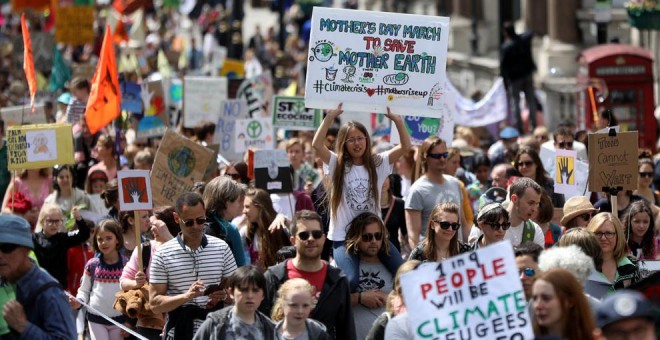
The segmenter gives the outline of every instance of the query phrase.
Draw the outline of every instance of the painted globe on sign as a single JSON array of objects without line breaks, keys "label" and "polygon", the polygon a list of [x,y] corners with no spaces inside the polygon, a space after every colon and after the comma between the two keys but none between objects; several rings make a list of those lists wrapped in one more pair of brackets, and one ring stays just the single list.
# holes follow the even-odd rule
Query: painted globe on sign
[{"label": "painted globe on sign", "polygon": [[316,59],[322,62],[326,62],[331,59],[331,58],[333,54],[333,50],[332,46],[328,43],[320,43],[314,47],[314,55]]},{"label": "painted globe on sign", "polygon": [[184,146],[173,150],[168,154],[168,166],[174,175],[178,177],[186,177],[190,175],[194,169],[196,161],[194,152],[189,148]]}]

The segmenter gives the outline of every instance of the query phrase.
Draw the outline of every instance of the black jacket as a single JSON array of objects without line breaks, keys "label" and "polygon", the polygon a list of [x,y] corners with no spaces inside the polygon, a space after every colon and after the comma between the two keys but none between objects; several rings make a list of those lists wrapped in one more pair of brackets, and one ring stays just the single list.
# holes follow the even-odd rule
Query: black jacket
[{"label": "black jacket", "polygon": [[[315,320],[311,319],[306,319],[306,328],[308,335],[308,339],[321,340],[331,340],[331,337],[327,333],[325,326],[321,323]],[[275,328],[277,331],[282,326],[284,321],[281,320],[276,323]]]},{"label": "black jacket", "polygon": [[505,41],[502,45],[501,49],[500,66],[500,72],[506,83],[524,78],[531,75],[536,70],[536,66],[533,60],[531,50],[531,42],[533,35],[529,32],[517,35],[510,40]]},{"label": "black jacket", "polygon": [[[229,306],[217,311],[208,314],[207,318],[197,331],[193,339],[206,340],[216,340],[225,339],[227,331],[227,327],[229,326],[229,312],[232,310],[233,306]],[[268,317],[257,311],[256,318],[260,320],[265,327],[263,330],[264,340],[274,340],[276,337],[276,332],[275,325]]]},{"label": "black jacket", "polygon": [[[348,280],[343,272],[338,268],[328,265],[324,285],[315,308],[311,312],[310,317],[322,323],[326,328],[328,333],[333,339],[350,340],[355,340],[356,338],[353,315],[351,305],[350,290]],[[259,309],[263,314],[270,315],[272,307],[281,284],[288,279],[288,275],[286,265],[289,260],[270,267],[265,273],[267,283],[267,287],[264,299]]]},{"label": "black jacket", "polygon": [[67,260],[67,253],[69,248],[81,244],[90,238],[90,230],[82,218],[80,221],[76,221],[76,225],[79,230],[68,232],[59,232],[47,239],[42,231],[32,235],[34,246],[34,251],[40,266],[44,269],[56,279],[62,287],[68,287],[67,282],[67,275],[68,271]]}]

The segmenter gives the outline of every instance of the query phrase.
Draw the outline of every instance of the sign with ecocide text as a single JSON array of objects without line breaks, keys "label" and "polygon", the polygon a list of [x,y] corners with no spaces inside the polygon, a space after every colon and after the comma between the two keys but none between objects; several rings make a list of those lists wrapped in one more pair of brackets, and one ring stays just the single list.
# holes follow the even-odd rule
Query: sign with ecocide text
[{"label": "sign with ecocide text", "polygon": [[527,309],[527,304],[515,260],[512,246],[509,241],[504,241],[438,262],[423,263],[416,269],[403,275],[401,281],[405,302],[408,307],[408,319],[414,339],[530,339],[534,338],[531,321]]},{"label": "sign with ecocide text", "polygon": [[306,108],[304,98],[299,96],[292,97],[280,96],[276,96],[274,99],[273,112],[273,126],[289,130],[317,130],[322,119],[322,110],[316,109],[310,109]]},{"label": "sign with ecocide text", "polygon": [[387,106],[399,114],[421,116],[437,116],[438,111],[445,110],[443,103],[447,94],[446,81],[446,63],[449,26],[449,17],[439,17],[315,7],[313,13],[305,92],[306,107],[332,110],[343,102],[343,110],[366,112],[385,113]]},{"label": "sign with ecocide text", "polygon": [[638,131],[631,132],[618,132],[615,136],[611,136],[607,133],[599,134],[588,134],[589,181],[589,190],[593,192],[602,192],[604,188],[619,188],[622,190],[636,190],[638,182]]},{"label": "sign with ecocide text", "polygon": [[74,160],[72,128],[70,124],[43,124],[39,125],[33,125],[13,126],[8,128],[6,138],[8,161],[8,170],[14,170],[48,168],[58,164],[74,164]]}]

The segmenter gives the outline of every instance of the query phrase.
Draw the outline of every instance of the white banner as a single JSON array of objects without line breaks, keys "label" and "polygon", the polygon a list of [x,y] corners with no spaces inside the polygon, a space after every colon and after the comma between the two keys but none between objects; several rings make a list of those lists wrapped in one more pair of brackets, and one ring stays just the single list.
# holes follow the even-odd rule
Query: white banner
[{"label": "white banner", "polygon": [[455,123],[458,125],[470,127],[480,127],[499,122],[506,119],[508,110],[506,92],[502,78],[498,78],[495,82],[492,87],[481,100],[475,103],[470,99],[462,96],[460,92],[452,85],[450,81],[446,81],[446,87],[449,96],[453,97],[455,103],[451,107]]}]

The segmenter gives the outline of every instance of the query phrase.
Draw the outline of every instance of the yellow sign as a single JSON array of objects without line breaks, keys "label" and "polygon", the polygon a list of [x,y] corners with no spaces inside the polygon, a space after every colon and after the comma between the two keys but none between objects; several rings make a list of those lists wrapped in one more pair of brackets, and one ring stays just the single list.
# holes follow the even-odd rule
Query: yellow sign
[{"label": "yellow sign", "polygon": [[57,164],[74,164],[74,156],[72,128],[70,124],[42,124],[36,125],[12,126],[7,129],[7,137],[8,170],[34,169],[47,168]]},{"label": "yellow sign", "polygon": [[574,169],[575,169],[574,163],[575,159],[574,157],[561,156],[557,156],[555,169],[556,179],[555,178],[556,183],[574,185],[575,183]]},{"label": "yellow sign", "polygon": [[56,25],[55,34],[56,42],[77,45],[94,42],[94,6],[70,6],[68,7],[58,7],[56,10]]},{"label": "yellow sign", "polygon": [[229,78],[230,79],[244,78],[245,74],[244,68],[244,64],[242,61],[234,59],[226,59],[220,72],[220,76]]}]

